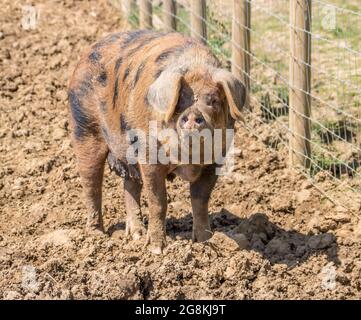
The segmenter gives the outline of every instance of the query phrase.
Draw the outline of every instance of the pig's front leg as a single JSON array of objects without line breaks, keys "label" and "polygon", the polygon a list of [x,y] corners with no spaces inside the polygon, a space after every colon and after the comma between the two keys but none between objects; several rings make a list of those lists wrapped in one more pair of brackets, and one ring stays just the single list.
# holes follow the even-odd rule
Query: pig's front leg
[{"label": "pig's front leg", "polygon": [[161,254],[166,244],[165,233],[165,220],[167,208],[166,178],[167,169],[162,166],[156,165],[147,165],[142,167],[143,189],[147,195],[149,210],[149,219],[147,237],[147,245],[149,245],[149,249],[152,253]]},{"label": "pig's front leg", "polygon": [[217,176],[215,170],[215,165],[211,165],[204,168],[200,177],[194,182],[190,184],[191,201],[193,214],[193,228],[192,237],[193,241],[202,242],[208,240],[212,235],[211,229],[209,221],[208,208],[208,204],[212,190],[217,180]]},{"label": "pig's front leg", "polygon": [[142,220],[141,205],[140,205],[142,185],[140,179],[134,179],[130,177],[124,177],[124,191],[126,211],[127,215],[126,222],[126,235],[131,237],[136,240],[146,233]]}]

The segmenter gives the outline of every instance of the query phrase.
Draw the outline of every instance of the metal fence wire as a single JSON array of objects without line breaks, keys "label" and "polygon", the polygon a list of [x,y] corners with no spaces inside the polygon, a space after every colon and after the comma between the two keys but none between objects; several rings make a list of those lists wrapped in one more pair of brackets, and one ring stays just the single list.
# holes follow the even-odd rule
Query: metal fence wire
[{"label": "metal fence wire", "polygon": [[[361,3],[357,0],[332,0],[327,1],[315,0],[167,0],[160,1],[139,0],[128,0],[121,3],[130,25],[135,28],[151,28],[163,30],[174,30],[197,38],[208,44],[226,67],[231,68],[233,73],[241,78],[249,88],[249,97],[246,127],[250,133],[278,151],[289,153],[289,162],[292,167],[306,176],[329,200],[354,212],[360,212],[361,166],[361,101],[359,96],[361,84]],[[339,197],[341,193],[350,195],[349,201],[341,203]],[[320,181],[326,178],[329,182],[326,189]]]}]

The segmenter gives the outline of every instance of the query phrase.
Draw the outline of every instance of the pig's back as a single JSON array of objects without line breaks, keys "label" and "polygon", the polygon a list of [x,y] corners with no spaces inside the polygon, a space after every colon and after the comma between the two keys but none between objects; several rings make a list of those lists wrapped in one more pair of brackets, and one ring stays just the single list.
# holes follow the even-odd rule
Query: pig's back
[{"label": "pig's back", "polygon": [[218,62],[207,47],[195,40],[177,33],[164,33],[147,30],[137,30],[111,34],[92,45],[82,56],[73,74],[69,88],[69,101],[75,123],[76,132],[85,134],[90,131],[94,136],[100,132],[100,124],[106,127],[110,133],[116,133],[119,128],[119,116],[126,120],[127,126],[130,127],[136,120],[139,127],[139,113],[143,116],[144,122],[150,118],[151,108],[148,108],[146,96],[150,85],[154,82],[164,69],[171,64],[181,65],[185,68],[191,68],[194,64],[205,63],[217,66]]}]

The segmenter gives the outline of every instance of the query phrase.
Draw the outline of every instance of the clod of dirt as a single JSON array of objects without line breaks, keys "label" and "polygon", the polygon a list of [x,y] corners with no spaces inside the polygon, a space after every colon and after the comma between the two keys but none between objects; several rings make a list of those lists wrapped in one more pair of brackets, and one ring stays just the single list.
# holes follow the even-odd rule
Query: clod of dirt
[{"label": "clod of dirt", "polygon": [[244,234],[249,239],[251,238],[253,234],[259,234],[264,233],[267,237],[272,238],[274,234],[274,231],[271,226],[266,216],[265,216],[261,214],[255,214],[249,219],[244,220],[238,225],[237,229],[236,229],[238,233]]},{"label": "clod of dirt", "polygon": [[39,244],[42,246],[52,245],[55,246],[60,246],[69,247],[73,245],[72,243],[72,239],[76,236],[77,232],[78,231],[66,229],[59,229],[44,235],[39,238],[38,239]]},{"label": "clod of dirt", "polygon": [[322,232],[326,232],[331,230],[335,230],[337,226],[337,221],[334,216],[322,216],[320,212],[316,211],[311,219],[308,224],[308,230],[314,233]]},{"label": "clod of dirt", "polygon": [[311,191],[309,189],[305,189],[296,193],[295,196],[296,200],[298,204],[301,204],[309,199],[311,195]]},{"label": "clod of dirt", "polygon": [[215,245],[219,248],[223,250],[230,251],[237,251],[241,249],[245,249],[249,246],[249,242],[245,236],[245,235],[238,233],[224,233],[216,231],[213,235],[209,242]]},{"label": "clod of dirt", "polygon": [[8,291],[4,293],[3,300],[17,300],[21,299],[21,294],[16,291]]},{"label": "clod of dirt", "polygon": [[285,193],[286,194],[281,194],[276,198],[271,201],[270,205],[272,206],[273,210],[279,212],[283,212],[287,213],[292,212],[294,208],[291,194]]},{"label": "clod of dirt", "polygon": [[341,238],[342,239],[351,239],[353,238],[353,234],[352,229],[351,231],[349,227],[343,227],[345,228],[338,229],[336,232],[337,237]]},{"label": "clod of dirt", "polygon": [[52,136],[54,140],[60,140],[66,136],[66,133],[64,129],[60,128],[56,128],[53,132]]},{"label": "clod of dirt", "polygon": [[337,222],[343,223],[347,223],[351,221],[351,219],[349,211],[345,208],[341,206],[337,206],[335,209],[336,213],[326,215],[327,220],[328,219],[331,219]]},{"label": "clod of dirt", "polygon": [[96,271],[92,272],[89,280],[88,287],[90,292],[93,297],[105,297],[108,299],[141,299],[140,285],[136,277],[132,276],[123,277],[117,272],[108,270],[106,271]]}]

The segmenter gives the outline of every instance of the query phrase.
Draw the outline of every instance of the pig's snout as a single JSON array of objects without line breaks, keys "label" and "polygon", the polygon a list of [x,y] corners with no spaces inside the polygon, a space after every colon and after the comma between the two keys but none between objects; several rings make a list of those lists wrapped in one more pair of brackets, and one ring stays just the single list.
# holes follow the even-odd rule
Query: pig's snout
[{"label": "pig's snout", "polygon": [[200,129],[204,127],[205,121],[204,117],[199,113],[198,113],[191,112],[186,115],[183,115],[181,118],[180,125],[181,129]]}]

